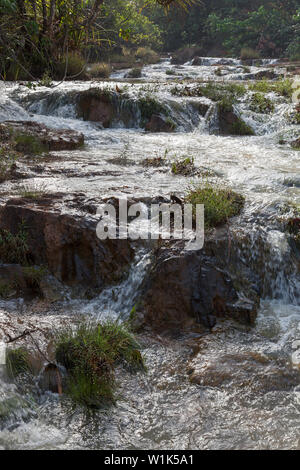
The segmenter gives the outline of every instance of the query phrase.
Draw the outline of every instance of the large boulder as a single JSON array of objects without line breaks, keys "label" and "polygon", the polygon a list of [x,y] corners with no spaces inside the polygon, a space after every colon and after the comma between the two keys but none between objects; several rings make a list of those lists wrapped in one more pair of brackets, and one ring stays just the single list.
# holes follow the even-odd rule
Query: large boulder
[{"label": "large boulder", "polygon": [[61,130],[55,129],[51,129],[44,125],[31,121],[5,121],[0,124],[0,140],[9,140],[14,141],[16,150],[25,153],[33,153],[43,151],[73,150],[81,147],[84,143],[84,137],[82,133],[67,129]]}]

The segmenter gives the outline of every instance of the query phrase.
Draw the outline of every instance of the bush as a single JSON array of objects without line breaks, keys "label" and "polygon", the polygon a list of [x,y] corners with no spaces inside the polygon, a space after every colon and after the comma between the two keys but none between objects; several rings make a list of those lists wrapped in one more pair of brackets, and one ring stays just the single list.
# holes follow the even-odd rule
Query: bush
[{"label": "bush", "polygon": [[158,62],[159,60],[159,56],[156,52],[151,49],[147,47],[141,47],[139,48],[138,48],[135,54],[135,57],[140,60],[141,60],[141,62],[148,64],[153,64]]},{"label": "bush", "polygon": [[242,59],[240,60],[258,59],[260,58],[260,53],[257,51],[249,47],[245,47],[241,49],[240,58]]},{"label": "bush", "polygon": [[205,184],[192,187],[185,198],[185,202],[192,204],[195,208],[195,204],[204,204],[205,216],[205,227],[210,228],[225,224],[229,218],[239,214],[244,206],[245,200],[243,196],[227,188],[218,188],[207,183]]},{"label": "bush", "polygon": [[110,64],[104,62],[100,63],[94,64],[88,67],[88,74],[93,78],[109,78],[111,73],[111,68]]},{"label": "bush", "polygon": [[274,105],[271,100],[260,93],[256,93],[251,97],[250,108],[251,110],[257,113],[268,114],[272,113],[274,110]]},{"label": "bush", "polygon": [[[68,58],[67,69],[67,78],[78,77],[83,75],[85,70],[85,60],[79,55],[74,53],[70,53],[67,57]],[[60,62],[57,62],[54,66],[54,74],[56,78],[60,80],[64,78],[66,70],[66,64],[67,60],[65,56]]]},{"label": "bush", "polygon": [[287,56],[288,56],[291,61],[300,61],[300,43],[299,38],[295,38],[297,39],[290,43],[286,51]]},{"label": "bush", "polygon": [[55,346],[55,352],[56,360],[65,367],[68,373],[66,393],[75,403],[87,406],[98,407],[107,402],[114,401],[115,382],[114,371],[116,365],[130,366],[131,370],[145,369],[144,362],[139,350],[140,346],[125,325],[117,322],[109,321],[102,324],[82,323],[74,330],[70,328],[58,333]]},{"label": "bush", "polygon": [[142,68],[136,68],[138,67],[131,69],[127,74],[127,78],[140,78],[142,74]]}]

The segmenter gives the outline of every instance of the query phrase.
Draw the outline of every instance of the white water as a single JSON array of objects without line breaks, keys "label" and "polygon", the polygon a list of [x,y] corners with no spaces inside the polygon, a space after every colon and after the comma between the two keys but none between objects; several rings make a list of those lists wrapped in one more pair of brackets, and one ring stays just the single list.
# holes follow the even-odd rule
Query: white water
[{"label": "white water", "polygon": [[[65,100],[69,92],[84,90],[96,84],[68,82],[53,90],[41,88],[34,91],[22,86],[1,84],[0,119],[32,119],[52,127],[76,129],[84,133],[87,146],[83,151],[59,152],[53,162],[44,164],[44,173],[32,179],[30,183],[50,190],[71,193],[79,190],[91,198],[123,192],[129,196],[144,197],[184,193],[191,180],[170,174],[170,162],[184,156],[193,157],[196,166],[216,171],[215,180],[227,184],[245,195],[246,207],[239,223],[246,241],[240,252],[241,260],[263,272],[263,297],[256,327],[246,332],[225,322],[217,325],[213,334],[205,338],[193,336],[174,341],[158,338],[142,337],[149,374],[136,376],[120,373],[121,398],[117,406],[107,413],[100,413],[87,423],[80,409],[72,416],[64,403],[51,394],[35,397],[28,411],[14,387],[0,381],[0,401],[5,410],[5,399],[16,396],[18,400],[9,415],[11,422],[0,431],[0,444],[5,448],[87,448],[126,449],[130,448],[211,449],[300,448],[299,369],[300,331],[299,270],[278,218],[279,210],[288,202],[300,203],[299,169],[300,155],[287,145],[279,145],[279,138],[296,137],[300,127],[290,123],[291,104],[270,93],[276,111],[271,115],[258,115],[248,109],[249,93],[237,105],[238,113],[256,130],[254,138],[212,135],[213,126],[208,115],[203,119],[196,110],[197,103],[206,102],[206,98],[179,98],[169,94],[175,79],[187,77],[193,80],[238,80],[244,74],[239,62],[232,63],[223,77],[216,77],[213,65],[220,61],[211,58],[202,66],[171,66],[168,60],[144,68],[141,83],[123,82],[126,71],[113,74],[114,81],[99,86],[124,87],[129,96],[134,97],[150,94],[166,104],[178,125],[175,134],[147,134],[138,127],[138,119],[129,130],[117,121],[112,129],[101,129],[98,125],[76,119],[75,106]],[[66,302],[58,311],[48,312],[46,318],[50,325],[65,316],[82,313],[100,318],[128,313],[134,304],[136,292],[149,265],[148,254],[142,253],[137,258],[127,280],[116,288],[108,288],[95,300]],[[188,379],[191,347],[200,346],[205,345],[192,361],[192,366],[201,369],[204,385],[191,385]],[[159,168],[143,167],[142,160],[155,156],[166,157],[166,165]],[[18,316],[16,307],[3,304],[2,309],[3,322],[8,314]],[[34,322],[38,318],[31,312],[25,309],[24,320]],[[6,183],[2,189],[17,192],[17,183]],[[165,73],[171,69],[176,73],[175,77]],[[218,380],[226,371],[226,380]],[[251,72],[262,70],[251,66]]]}]

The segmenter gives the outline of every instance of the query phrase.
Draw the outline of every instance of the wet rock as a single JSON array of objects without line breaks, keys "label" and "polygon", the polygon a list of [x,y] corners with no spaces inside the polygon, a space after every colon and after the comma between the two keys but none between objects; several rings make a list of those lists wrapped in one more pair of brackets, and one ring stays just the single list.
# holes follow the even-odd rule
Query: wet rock
[{"label": "wet rock", "polygon": [[150,132],[173,132],[175,128],[175,123],[173,122],[169,119],[157,114],[153,114],[151,117],[150,121],[146,124],[145,129]]},{"label": "wet rock", "polygon": [[249,126],[234,112],[233,108],[227,109],[219,106],[218,110],[219,120],[219,132],[223,135],[255,135],[253,129]]},{"label": "wet rock", "polygon": [[298,138],[294,141],[291,143],[292,148],[296,149],[300,149],[300,137]]},{"label": "wet rock", "polygon": [[5,205],[0,207],[0,227],[8,230],[12,233],[17,233],[22,222],[27,228],[27,243],[33,264],[47,266],[50,272],[61,282],[71,286],[78,286],[82,288],[95,288],[99,289],[118,281],[124,276],[124,272],[133,258],[133,251],[128,240],[99,240],[96,234],[96,228],[98,221],[92,218],[70,215],[63,212],[59,203],[53,200],[51,205],[49,199],[45,205],[42,201],[30,201],[21,198],[9,200]]},{"label": "wet rock", "polygon": [[0,124],[0,140],[5,139],[14,140],[16,143],[16,151],[35,153],[35,147],[38,153],[45,151],[74,150],[81,147],[84,142],[84,138],[83,134],[76,131],[65,129],[66,130],[51,129],[39,123],[28,121],[6,121]]},{"label": "wet rock", "polygon": [[200,66],[202,65],[202,61],[201,57],[198,56],[194,57],[194,58],[191,63],[192,66]]},{"label": "wet rock", "polygon": [[[212,249],[219,250],[217,237],[212,237],[202,251],[186,251],[178,244],[160,249],[148,279],[145,281],[140,310],[144,310],[144,321],[155,330],[183,329],[195,321],[209,328],[213,327],[218,317],[230,317],[242,323],[250,325],[255,321],[257,309],[257,303],[255,299],[242,299],[235,288],[232,276],[219,262]],[[224,259],[224,244],[222,250]]]},{"label": "wet rock", "polygon": [[42,372],[38,383],[42,391],[50,391],[54,393],[62,394],[62,378],[61,373],[59,369],[56,364],[50,363],[48,364],[47,364]]},{"label": "wet rock", "polygon": [[63,286],[53,275],[48,274],[41,279],[39,283],[39,288],[44,299],[49,302],[54,302],[63,300],[65,298]]},{"label": "wet rock", "polygon": [[114,109],[113,105],[111,101],[111,95],[102,91],[99,89],[90,89],[80,94],[78,102],[78,112],[79,116],[88,121],[98,122],[102,124],[106,128],[110,127],[114,114]]}]

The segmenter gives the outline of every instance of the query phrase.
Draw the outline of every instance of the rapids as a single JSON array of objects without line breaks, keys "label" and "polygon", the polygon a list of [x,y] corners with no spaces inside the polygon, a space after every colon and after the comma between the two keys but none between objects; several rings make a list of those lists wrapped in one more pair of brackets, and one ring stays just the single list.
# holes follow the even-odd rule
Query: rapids
[{"label": "rapids", "polygon": [[[239,229],[245,233],[245,245],[240,247],[240,256],[244,263],[257,264],[257,269],[263,270],[263,296],[257,321],[253,330],[226,321],[218,323],[211,335],[198,335],[194,333],[173,339],[147,334],[141,336],[148,372],[137,376],[119,372],[120,397],[116,406],[87,417],[82,410],[72,410],[69,405],[51,393],[42,394],[37,388],[25,389],[22,394],[1,375],[0,380],[0,447],[6,449],[300,449],[300,285],[299,268],[276,216],[289,203],[300,204],[300,153],[287,146],[278,144],[282,136],[297,137],[300,127],[290,122],[291,104],[272,93],[268,95],[276,107],[273,115],[258,115],[247,106],[251,92],[242,97],[236,106],[238,114],[255,130],[256,136],[245,137],[217,135],[214,130],[217,125],[214,104],[206,98],[192,98],[173,96],[169,90],[184,78],[190,83],[211,80],[224,82],[244,80],[248,74],[239,62],[233,59],[227,64],[224,76],[217,77],[212,66],[222,64],[222,59],[204,58],[200,67],[188,63],[182,66],[171,65],[169,59],[164,59],[158,64],[144,67],[139,81],[126,79],[126,70],[113,73],[109,81],[100,83],[78,82],[65,82],[57,87],[29,89],[21,84],[0,82],[0,120],[34,120],[50,127],[74,129],[84,133],[86,145],[82,150],[54,153],[43,165],[43,171],[25,183],[32,187],[67,193],[82,192],[91,199],[121,193],[138,198],[176,193],[181,196],[192,181],[198,180],[170,174],[169,162],[185,156],[193,157],[195,166],[214,171],[213,181],[225,183],[246,197],[245,210],[239,220]],[[113,89],[122,86],[133,100],[140,96],[154,96],[168,107],[177,127],[174,133],[146,133],[139,126],[139,109],[129,127],[116,120],[110,129],[103,129],[97,124],[77,119],[75,109],[68,98],[69,94],[96,86]],[[0,302],[1,325],[21,317],[26,325],[44,324],[49,327],[68,320],[78,313],[99,317],[127,315],[134,304],[136,294],[150,264],[147,249],[137,253],[127,280],[115,289],[107,289],[97,298],[90,301],[69,300],[46,312],[31,311],[21,300]],[[156,168],[143,166],[143,159],[156,157],[164,157],[166,164]],[[203,383],[195,384],[189,380],[190,365],[202,371]],[[1,184],[2,193],[16,194],[21,181]],[[284,72],[283,66],[265,61],[264,69],[274,65],[279,74]],[[199,102],[208,106],[206,116],[199,116]],[[251,74],[260,71],[261,67],[250,67]]]}]

